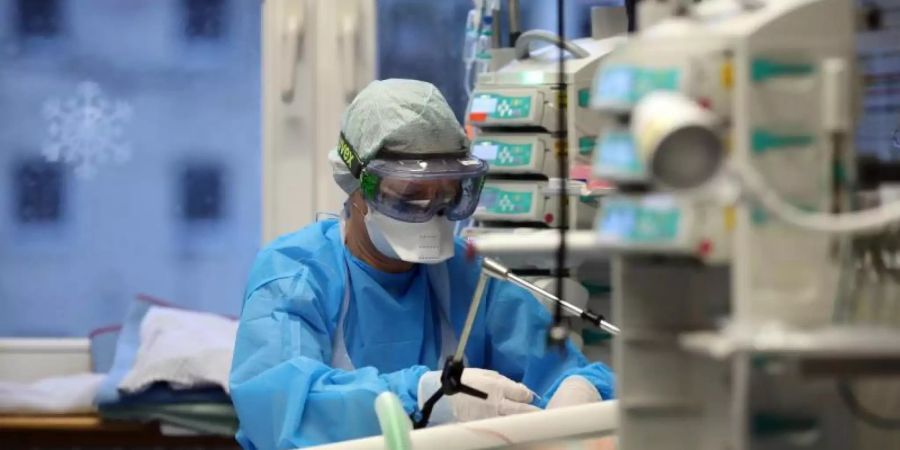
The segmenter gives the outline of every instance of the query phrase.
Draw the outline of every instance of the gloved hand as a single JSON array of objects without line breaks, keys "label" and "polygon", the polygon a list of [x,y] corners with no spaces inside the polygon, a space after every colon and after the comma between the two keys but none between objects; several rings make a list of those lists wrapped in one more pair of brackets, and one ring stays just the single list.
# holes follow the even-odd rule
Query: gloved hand
[{"label": "gloved hand", "polygon": [[584,404],[601,401],[602,399],[597,389],[592,383],[582,376],[574,375],[568,377],[562,382],[553,396],[547,404],[547,409],[579,405]]},{"label": "gloved hand", "polygon": [[[503,416],[541,410],[530,404],[534,395],[525,385],[513,381],[495,371],[475,368],[467,368],[463,370],[462,383],[488,394],[487,400],[461,393],[451,396],[444,396],[434,407],[429,423],[433,425],[454,422],[462,422],[499,416]],[[430,371],[420,378],[418,389],[418,403],[420,410],[430,396],[440,388],[441,371]]]}]

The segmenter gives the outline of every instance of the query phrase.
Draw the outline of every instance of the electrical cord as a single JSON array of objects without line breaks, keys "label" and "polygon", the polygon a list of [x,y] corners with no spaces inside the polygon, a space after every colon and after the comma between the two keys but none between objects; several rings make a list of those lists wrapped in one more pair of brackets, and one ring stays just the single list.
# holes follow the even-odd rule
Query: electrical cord
[{"label": "electrical cord", "polygon": [[894,430],[900,430],[900,418],[885,417],[871,411],[861,404],[849,381],[845,380],[840,380],[837,384],[838,393],[842,401],[852,415],[863,422],[879,429]]}]

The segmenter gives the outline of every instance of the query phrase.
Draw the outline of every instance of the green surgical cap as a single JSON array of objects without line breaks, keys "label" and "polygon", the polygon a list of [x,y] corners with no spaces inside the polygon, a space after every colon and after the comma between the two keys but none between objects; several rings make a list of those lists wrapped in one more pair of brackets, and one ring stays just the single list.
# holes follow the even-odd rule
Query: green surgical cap
[{"label": "green surgical cap", "polygon": [[[390,79],[371,83],[359,93],[343,114],[341,130],[347,142],[355,151],[362,165],[374,160],[382,150],[407,155],[413,158],[437,154],[466,154],[469,150],[469,142],[449,105],[438,89],[430,83],[414,80]],[[343,190],[349,194],[358,189],[359,184],[339,156],[335,147],[328,155],[335,180]]]}]

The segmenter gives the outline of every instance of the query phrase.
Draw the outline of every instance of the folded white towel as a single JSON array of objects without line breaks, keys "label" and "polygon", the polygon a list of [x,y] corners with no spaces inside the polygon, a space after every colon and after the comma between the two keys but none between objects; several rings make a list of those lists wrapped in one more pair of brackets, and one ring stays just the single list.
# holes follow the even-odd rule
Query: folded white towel
[{"label": "folded white towel", "polygon": [[166,382],[176,389],[182,389],[205,386],[221,386],[227,393],[230,368],[238,323],[234,320],[213,314],[153,306],[147,312],[141,324],[140,342],[134,365],[119,384],[119,390],[129,393],[139,392],[157,382]]}]

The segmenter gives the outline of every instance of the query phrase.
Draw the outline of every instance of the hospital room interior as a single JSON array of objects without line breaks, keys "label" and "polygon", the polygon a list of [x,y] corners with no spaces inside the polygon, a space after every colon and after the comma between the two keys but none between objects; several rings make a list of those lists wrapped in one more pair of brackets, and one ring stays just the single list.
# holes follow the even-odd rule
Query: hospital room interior
[{"label": "hospital room interior", "polygon": [[502,448],[550,450],[900,450],[900,0],[0,0],[0,450],[203,449],[460,450]]}]

